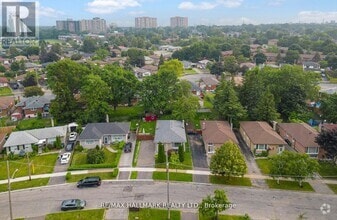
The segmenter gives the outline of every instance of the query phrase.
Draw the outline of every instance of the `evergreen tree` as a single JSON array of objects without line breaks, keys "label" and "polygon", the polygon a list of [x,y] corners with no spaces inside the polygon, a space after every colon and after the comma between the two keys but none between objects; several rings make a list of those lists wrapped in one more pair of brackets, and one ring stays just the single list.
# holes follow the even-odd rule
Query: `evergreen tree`
[{"label": "evergreen tree", "polygon": [[164,146],[162,143],[159,143],[158,146],[158,153],[157,162],[160,163],[164,163],[166,162],[166,158]]},{"label": "evergreen tree", "polygon": [[271,121],[275,120],[280,116],[276,108],[273,94],[270,91],[268,87],[267,90],[263,93],[262,94],[258,102],[254,112],[255,112],[255,119],[258,120],[267,121]]},{"label": "evergreen tree", "polygon": [[183,145],[179,145],[178,151],[179,157],[179,161],[182,162],[184,161],[184,149]]}]

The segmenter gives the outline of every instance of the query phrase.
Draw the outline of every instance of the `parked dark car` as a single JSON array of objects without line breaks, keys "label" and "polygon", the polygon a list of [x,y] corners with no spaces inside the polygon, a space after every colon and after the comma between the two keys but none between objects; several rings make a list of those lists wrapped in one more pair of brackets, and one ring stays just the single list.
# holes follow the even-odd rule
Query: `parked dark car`
[{"label": "parked dark car", "polygon": [[78,188],[85,187],[96,186],[100,186],[101,184],[101,178],[97,176],[94,176],[90,177],[85,177],[85,178],[80,180],[79,182],[78,180],[77,186]]},{"label": "parked dark car", "polygon": [[65,150],[69,152],[69,151],[73,151],[74,143],[75,142],[68,142],[68,143],[65,148]]},{"label": "parked dark car", "polygon": [[124,152],[127,153],[132,151],[132,143],[131,142],[127,142],[124,147]]},{"label": "parked dark car", "polygon": [[85,200],[77,199],[70,199],[68,200],[64,200],[61,205],[61,210],[64,211],[71,210],[82,209],[86,206],[86,202]]}]

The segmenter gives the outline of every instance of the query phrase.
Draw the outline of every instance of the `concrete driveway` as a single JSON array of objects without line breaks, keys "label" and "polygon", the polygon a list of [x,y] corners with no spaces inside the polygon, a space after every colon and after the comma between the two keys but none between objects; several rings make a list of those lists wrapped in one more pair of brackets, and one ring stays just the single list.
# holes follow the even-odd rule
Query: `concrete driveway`
[{"label": "concrete driveway", "polygon": [[[193,168],[195,170],[209,170],[208,165],[205,149],[203,144],[202,137],[199,135],[188,135],[188,139],[190,144],[191,154],[192,152]],[[206,175],[200,175],[194,174],[193,177],[193,182],[204,183],[209,183],[209,177]]]},{"label": "concrete driveway", "polygon": [[[136,138],[135,133],[131,133],[130,135],[130,139],[128,141],[132,143],[132,145],[131,152],[125,152],[123,151],[120,158],[118,167],[132,167],[132,164],[134,152],[136,142]],[[118,179],[124,179],[122,180],[129,179],[130,175],[130,172],[126,171],[122,172],[119,172]]]},{"label": "concrete driveway", "polygon": [[[67,171],[70,162],[67,164],[62,164],[60,163],[60,159],[58,159],[55,164],[53,173],[59,172],[63,172]],[[64,176],[58,176],[54,177],[50,177],[48,184],[49,185],[51,185],[62,184],[66,182]],[[61,151],[60,149],[59,156],[61,156],[64,152],[65,154],[65,150],[63,148]],[[73,155],[73,152],[72,153]]]},{"label": "concrete driveway", "polygon": [[[153,141],[151,140],[147,140],[149,141],[142,141],[140,147],[137,165],[137,167],[154,167],[155,163],[155,157],[154,159],[155,153],[155,145]],[[152,172],[138,172],[138,176],[137,179],[152,179]]]},{"label": "concrete driveway", "polygon": [[[248,174],[251,174],[262,175],[262,174],[256,163],[253,153],[251,151],[244,141],[239,131],[235,130],[234,132],[239,142],[239,146],[241,151],[243,154],[244,155],[248,170]],[[264,188],[268,188],[264,180],[260,179],[252,179],[252,185],[258,187]]]}]

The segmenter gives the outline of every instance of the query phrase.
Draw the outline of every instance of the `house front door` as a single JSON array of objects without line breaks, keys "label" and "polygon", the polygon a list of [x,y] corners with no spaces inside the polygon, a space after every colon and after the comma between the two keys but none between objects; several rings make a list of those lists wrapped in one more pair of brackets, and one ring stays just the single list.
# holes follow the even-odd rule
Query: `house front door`
[{"label": "house front door", "polygon": [[108,137],[105,136],[103,142],[104,144],[108,144]]},{"label": "house front door", "polygon": [[278,149],[278,154],[282,153],[284,151],[285,147],[283,146],[279,146]]}]

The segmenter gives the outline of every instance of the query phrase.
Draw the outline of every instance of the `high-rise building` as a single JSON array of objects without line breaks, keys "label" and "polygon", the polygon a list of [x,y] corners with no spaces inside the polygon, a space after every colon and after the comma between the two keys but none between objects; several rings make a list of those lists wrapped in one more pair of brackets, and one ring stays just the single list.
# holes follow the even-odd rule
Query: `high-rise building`
[{"label": "high-rise building", "polygon": [[188,18],[186,17],[181,17],[177,16],[175,17],[171,17],[170,20],[170,26],[173,27],[188,27]]},{"label": "high-rise building", "polygon": [[104,33],[105,33],[107,29],[106,22],[104,19],[101,19],[97,17],[94,18],[90,20],[81,20],[80,23],[80,31],[83,32],[87,32],[95,34]]},{"label": "high-rise building", "polygon": [[57,30],[64,30],[68,31],[72,33],[76,33],[80,31],[80,25],[79,21],[75,21],[71,19],[66,19],[68,20],[60,20],[56,21],[56,26]]},{"label": "high-rise building", "polygon": [[135,20],[135,27],[138,28],[156,28],[157,26],[157,18],[145,17],[136,17]]}]

